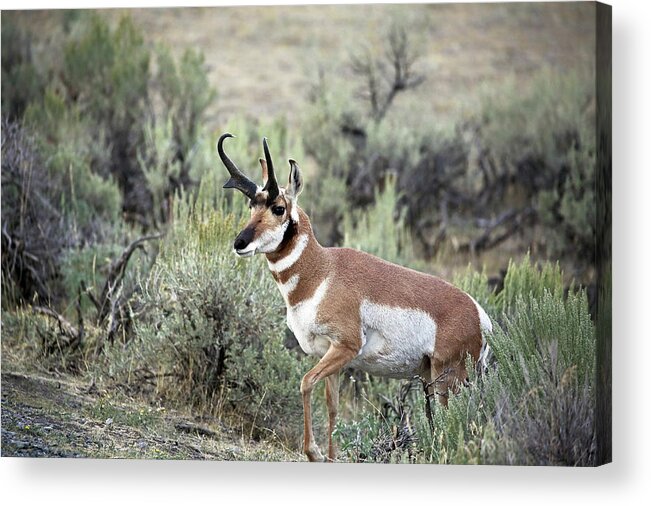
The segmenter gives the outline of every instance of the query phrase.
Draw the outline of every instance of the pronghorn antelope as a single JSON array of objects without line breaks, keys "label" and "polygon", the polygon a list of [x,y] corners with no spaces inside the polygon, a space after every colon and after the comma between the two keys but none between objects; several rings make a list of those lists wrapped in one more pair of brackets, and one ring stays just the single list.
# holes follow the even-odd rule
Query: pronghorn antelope
[{"label": "pronghorn antelope", "polygon": [[475,361],[484,361],[488,347],[482,333],[492,329],[489,317],[473,298],[442,279],[387,262],[364,252],[346,248],[323,248],[314,236],[309,218],[296,201],[304,186],[297,161],[290,160],[289,182],[285,188],[278,186],[266,138],[262,140],[265,159],[260,158],[264,187],[258,186],[244,175],[224,152],[223,141],[233,135],[225,132],[218,141],[218,152],[231,177],[223,187],[238,189],[250,199],[251,219],[234,241],[234,252],[243,257],[263,253],[287,307],[287,323],[305,352],[321,359],[303,378],[300,386],[304,411],[304,450],[310,462],[324,460],[314,440],[311,415],[311,392],[318,381],[325,378],[329,428],[328,458],[332,461],[335,457],[332,435],[338,406],[338,374],[343,367],[352,367],[373,374],[395,378],[423,377],[443,405],[447,405],[448,392],[457,390],[466,380],[465,359],[469,353]]}]

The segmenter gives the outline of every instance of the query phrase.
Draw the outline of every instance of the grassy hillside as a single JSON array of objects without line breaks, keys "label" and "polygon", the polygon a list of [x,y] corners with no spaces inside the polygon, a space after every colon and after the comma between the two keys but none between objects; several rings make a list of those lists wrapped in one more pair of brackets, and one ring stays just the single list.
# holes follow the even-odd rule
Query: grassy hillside
[{"label": "grassy hillside", "polygon": [[[148,45],[165,44],[179,57],[186,48],[200,49],[205,55],[210,83],[219,90],[219,99],[210,109],[206,120],[213,129],[222,126],[227,119],[235,115],[266,119],[284,115],[294,125],[306,103],[308,93],[320,70],[340,72],[350,54],[364,45],[377,48],[383,44],[383,30],[392,19],[403,20],[414,31],[423,55],[420,63],[429,77],[410,99],[425,120],[447,123],[475,107],[483,87],[504,84],[512,75],[523,84],[530,81],[537,70],[550,66],[560,73],[579,68],[593,73],[595,43],[594,28],[589,6],[576,3],[556,5],[550,9],[539,3],[516,4],[440,4],[395,6],[387,5],[239,7],[210,8],[106,10],[101,14],[114,23],[125,14],[130,15],[142,30]],[[35,27],[35,36],[57,41],[62,11],[24,13],[22,21]]]}]

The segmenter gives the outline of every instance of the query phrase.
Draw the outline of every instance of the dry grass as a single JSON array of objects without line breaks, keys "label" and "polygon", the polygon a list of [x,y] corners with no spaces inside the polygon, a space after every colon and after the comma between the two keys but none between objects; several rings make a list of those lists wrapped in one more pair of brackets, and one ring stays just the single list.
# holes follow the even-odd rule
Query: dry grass
[{"label": "dry grass", "polygon": [[[203,50],[210,70],[210,81],[218,89],[219,97],[208,114],[209,127],[217,128],[236,114],[265,119],[283,116],[295,125],[305,104],[310,85],[316,81],[320,67],[327,73],[341,74],[352,50],[365,43],[377,51],[383,43],[379,36],[393,20],[401,20],[411,27],[423,54],[419,66],[428,76],[427,81],[406,99],[404,105],[424,122],[446,123],[473,109],[484,87],[501,83],[512,76],[524,85],[540,67],[549,66],[561,72],[577,67],[591,67],[595,51],[593,3],[563,4],[470,4],[229,7],[208,8],[107,10],[102,14],[115,21],[126,12],[130,13],[151,44],[166,43],[178,54],[190,47]],[[33,11],[23,14],[23,20],[39,27],[40,36],[56,41],[56,28],[61,11]]]}]

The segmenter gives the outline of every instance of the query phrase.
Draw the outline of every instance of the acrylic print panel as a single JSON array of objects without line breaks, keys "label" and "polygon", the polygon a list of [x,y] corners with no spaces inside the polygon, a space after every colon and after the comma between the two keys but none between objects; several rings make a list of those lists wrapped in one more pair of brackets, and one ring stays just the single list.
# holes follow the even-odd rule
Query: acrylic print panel
[{"label": "acrylic print panel", "polygon": [[610,8],[600,3],[567,3],[292,6],[91,10],[4,11],[2,20],[2,456],[285,461],[592,466],[610,461]]}]

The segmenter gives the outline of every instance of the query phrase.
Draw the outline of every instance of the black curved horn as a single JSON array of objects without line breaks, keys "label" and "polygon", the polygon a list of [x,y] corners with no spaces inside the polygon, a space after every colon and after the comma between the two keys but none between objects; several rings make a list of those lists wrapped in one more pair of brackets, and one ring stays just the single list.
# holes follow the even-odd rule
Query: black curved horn
[{"label": "black curved horn", "polygon": [[225,153],[223,149],[223,142],[226,138],[235,137],[229,133],[224,133],[219,137],[217,148],[221,160],[227,169],[231,177],[224,185],[223,188],[233,188],[239,190],[251,200],[255,197],[257,190],[257,185],[243,174],[229,157]]},{"label": "black curved horn", "polygon": [[274,201],[279,194],[279,189],[275,174],[271,157],[268,146],[266,136],[263,139],[263,148],[267,165],[267,172],[268,178],[263,190],[268,192],[268,201]]}]

